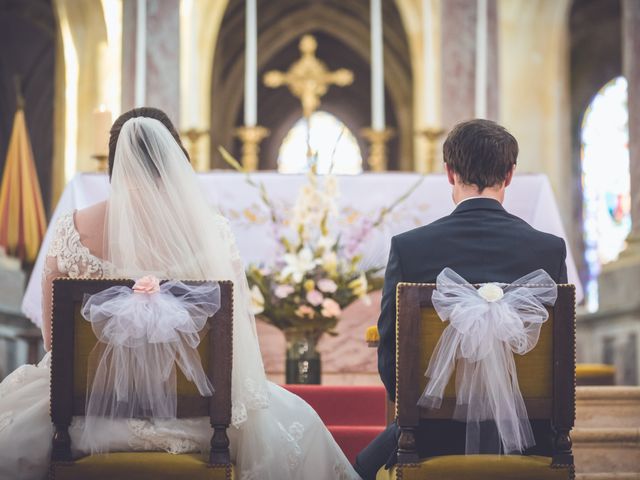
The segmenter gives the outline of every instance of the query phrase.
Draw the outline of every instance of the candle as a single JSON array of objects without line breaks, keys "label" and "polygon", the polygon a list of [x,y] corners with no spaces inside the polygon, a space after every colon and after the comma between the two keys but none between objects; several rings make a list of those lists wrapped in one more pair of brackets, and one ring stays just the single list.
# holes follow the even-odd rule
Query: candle
[{"label": "candle", "polygon": [[189,18],[190,27],[189,34],[189,42],[190,46],[189,51],[189,91],[189,121],[191,126],[196,126],[200,124],[199,111],[200,103],[198,69],[198,19],[195,1],[190,1]]},{"label": "candle", "polygon": [[424,66],[424,87],[423,91],[424,97],[424,107],[425,111],[424,116],[426,126],[431,127],[437,125],[437,102],[436,57],[436,41],[432,8],[432,0],[423,0],[422,4],[424,17],[423,34]]},{"label": "candle", "polygon": [[487,27],[488,19],[488,7],[487,0],[477,0],[476,46],[475,81],[475,114],[476,118],[485,118],[487,114],[487,55],[488,31]]},{"label": "candle", "polygon": [[257,123],[257,13],[256,0],[246,0],[246,17],[245,34],[246,38],[245,45],[245,77],[244,120],[245,126],[254,127]]},{"label": "candle", "polygon": [[93,151],[95,156],[108,156],[108,150],[109,134],[112,123],[112,116],[110,111],[106,109],[105,105],[101,105],[98,109],[93,112],[93,119],[92,123],[93,127]]},{"label": "candle", "polygon": [[146,0],[137,0],[136,33],[136,53],[135,76],[135,95],[134,102],[136,107],[141,107],[145,105],[146,101]]},{"label": "candle", "polygon": [[382,18],[381,0],[371,0],[370,6],[371,14],[371,67],[372,71],[371,76],[372,100],[372,126],[373,130],[381,131],[385,129],[384,78],[383,51],[383,41]]}]

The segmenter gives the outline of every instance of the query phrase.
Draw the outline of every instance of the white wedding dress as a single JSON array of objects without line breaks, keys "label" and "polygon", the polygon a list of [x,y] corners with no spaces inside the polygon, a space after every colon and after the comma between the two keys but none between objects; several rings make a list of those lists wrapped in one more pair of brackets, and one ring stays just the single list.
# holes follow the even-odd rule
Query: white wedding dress
[{"label": "white wedding dress", "polygon": [[[105,232],[109,241],[107,259],[97,258],[82,242],[71,212],[59,220],[48,256],[45,277],[50,279],[60,276],[93,278],[125,275],[137,279],[144,273],[152,273],[164,278],[189,279],[230,279],[234,281],[234,352],[232,378],[232,425],[228,431],[237,478],[244,480],[325,480],[359,478],[315,411],[299,397],[266,380],[261,360],[242,262],[227,220],[208,209],[190,166],[168,131],[156,119],[136,118],[125,122],[118,141]],[[49,413],[50,357],[48,352],[39,364],[22,366],[9,375],[0,385],[0,479],[42,480],[47,475],[53,430]],[[105,449],[111,451],[159,450],[172,453],[207,452],[212,432],[208,418],[188,420],[152,420],[122,419],[106,421],[100,430]],[[83,418],[73,420],[70,431],[74,456],[89,454],[89,447],[81,442]],[[140,167],[144,154],[154,162],[153,168]],[[150,244],[157,238],[162,238],[162,244]],[[51,301],[45,292],[44,304]],[[145,144],[143,152],[138,149],[141,143]]]}]

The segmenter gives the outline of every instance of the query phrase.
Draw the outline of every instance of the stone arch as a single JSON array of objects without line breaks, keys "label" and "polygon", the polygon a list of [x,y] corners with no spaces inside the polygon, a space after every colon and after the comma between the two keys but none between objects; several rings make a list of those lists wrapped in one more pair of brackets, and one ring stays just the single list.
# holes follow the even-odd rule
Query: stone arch
[{"label": "stone arch", "polygon": [[[351,50],[353,62],[368,65],[369,51],[368,1],[364,0],[345,3],[334,0],[297,7],[295,2],[259,2],[258,67],[260,74],[278,63],[278,55],[289,48],[289,54],[303,33],[313,33],[319,35],[324,41],[333,41],[336,49]],[[242,106],[244,62],[237,60],[243,56],[244,11],[242,2],[231,0],[227,8],[218,40],[212,74],[211,122],[212,154],[215,166],[221,166],[216,150],[217,145],[224,145],[239,153],[239,143],[233,139],[233,131],[242,121],[240,114]],[[394,121],[398,133],[395,142],[390,144],[390,155],[393,167],[407,169],[412,168],[413,136],[413,85],[410,53],[402,22],[395,4],[385,2],[385,87],[387,94],[386,102],[389,118]],[[278,141],[298,118],[288,109],[270,138],[265,143],[261,163],[262,168],[274,168],[266,159],[268,151],[271,162],[272,143]],[[363,127],[362,118],[356,121],[333,109],[332,113],[339,115],[356,134]],[[356,75],[367,79],[361,86],[368,89],[370,72],[362,65]],[[322,56],[322,40],[319,47],[319,56],[332,67],[332,54]],[[263,123],[264,105],[259,105],[259,123]],[[297,54],[282,64],[279,68],[287,68],[289,63],[297,58]],[[370,116],[367,96],[366,117]],[[269,96],[275,96],[277,91],[272,91]]]}]

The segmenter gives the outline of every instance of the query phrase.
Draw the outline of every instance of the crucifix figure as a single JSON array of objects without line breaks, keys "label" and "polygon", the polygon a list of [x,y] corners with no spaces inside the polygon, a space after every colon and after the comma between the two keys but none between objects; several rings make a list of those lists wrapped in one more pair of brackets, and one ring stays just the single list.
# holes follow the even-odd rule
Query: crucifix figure
[{"label": "crucifix figure", "polygon": [[344,86],[350,85],[353,81],[353,72],[344,68],[332,71],[327,68],[326,64],[317,58],[315,54],[317,47],[317,43],[314,37],[310,35],[304,35],[300,41],[299,48],[302,54],[301,58],[291,65],[287,72],[269,71],[264,76],[264,83],[267,87],[276,88],[283,86],[287,86],[292,94],[301,100],[304,118],[309,118],[313,112],[317,110],[320,105],[320,98],[324,96],[331,85]]}]

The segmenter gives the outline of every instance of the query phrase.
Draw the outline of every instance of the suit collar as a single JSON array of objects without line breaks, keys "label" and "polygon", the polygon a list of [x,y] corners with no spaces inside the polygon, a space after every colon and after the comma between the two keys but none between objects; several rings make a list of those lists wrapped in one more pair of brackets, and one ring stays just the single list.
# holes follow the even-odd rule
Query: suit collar
[{"label": "suit collar", "polygon": [[476,210],[491,210],[504,212],[505,210],[501,204],[496,200],[489,198],[472,198],[465,201],[459,203],[452,213],[455,214],[467,211]]}]

